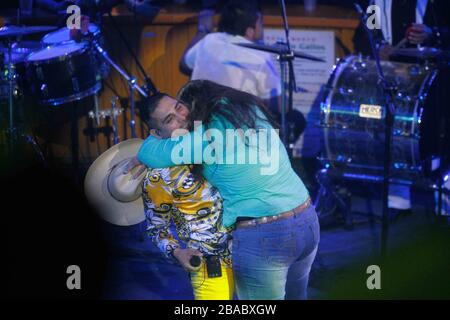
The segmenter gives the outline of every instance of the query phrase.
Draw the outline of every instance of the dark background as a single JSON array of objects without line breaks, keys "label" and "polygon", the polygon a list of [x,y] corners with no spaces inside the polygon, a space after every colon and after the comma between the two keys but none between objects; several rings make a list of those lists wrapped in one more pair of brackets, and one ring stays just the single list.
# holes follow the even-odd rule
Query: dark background
[{"label": "dark background", "polygon": [[[1,200],[2,224],[6,233],[6,248],[2,260],[7,266],[7,294],[8,298],[67,299],[79,298],[86,299],[95,299],[101,296],[106,259],[106,247],[101,235],[100,222],[96,215],[86,202],[80,191],[69,179],[59,172],[42,167],[37,162],[17,163],[8,173],[2,172],[1,178],[2,194]],[[66,286],[67,275],[66,270],[69,265],[78,265],[81,269],[81,290],[68,290]],[[4,157],[2,163],[4,169]]]}]

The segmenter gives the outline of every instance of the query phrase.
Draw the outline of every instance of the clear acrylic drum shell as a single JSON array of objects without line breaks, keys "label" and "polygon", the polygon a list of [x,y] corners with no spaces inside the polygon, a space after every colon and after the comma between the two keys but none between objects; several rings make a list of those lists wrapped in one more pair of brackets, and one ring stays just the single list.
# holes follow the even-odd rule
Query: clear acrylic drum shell
[{"label": "clear acrylic drum shell", "polygon": [[[354,56],[349,56],[339,62],[335,68],[330,78],[325,91],[324,100],[321,104],[321,123],[324,133],[322,141],[322,160],[331,164],[357,169],[382,170],[384,155],[384,124],[385,100],[382,87],[379,82],[374,61]],[[407,176],[411,173],[420,172],[425,159],[429,156],[420,150],[423,143],[423,113],[428,92],[438,72],[431,66],[383,61],[382,67],[386,77],[389,81],[394,81],[399,85],[395,99],[396,111],[393,131],[392,166],[397,174],[403,173]],[[359,113],[361,104],[382,106],[383,119],[372,119],[361,117]]]}]

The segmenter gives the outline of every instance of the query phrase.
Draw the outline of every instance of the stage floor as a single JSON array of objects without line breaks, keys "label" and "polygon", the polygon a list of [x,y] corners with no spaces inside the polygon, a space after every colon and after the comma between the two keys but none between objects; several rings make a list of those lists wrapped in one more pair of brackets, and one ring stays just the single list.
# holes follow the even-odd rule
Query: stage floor
[{"label": "stage floor", "polygon": [[[130,227],[120,227],[105,224],[103,229],[107,241],[111,246],[108,262],[108,270],[105,282],[103,295],[103,299],[194,299],[187,274],[181,267],[169,263],[158,251],[149,238],[144,235],[144,224]],[[333,287],[337,283],[355,275],[363,280],[367,278],[366,269],[373,261],[377,261],[380,247],[380,240],[381,224],[375,221],[371,224],[365,217],[355,216],[354,228],[350,230],[339,223],[322,227],[318,254],[312,268],[310,279],[309,294],[309,299],[350,298],[361,298],[358,293],[349,291],[341,292],[341,288]],[[390,221],[388,244],[389,251],[399,257],[398,252],[408,252],[410,244],[416,241],[423,243],[428,240],[425,229],[436,224],[435,218],[427,209],[429,205],[427,197],[416,197],[422,202],[415,205],[412,214],[405,216],[399,216]]]}]

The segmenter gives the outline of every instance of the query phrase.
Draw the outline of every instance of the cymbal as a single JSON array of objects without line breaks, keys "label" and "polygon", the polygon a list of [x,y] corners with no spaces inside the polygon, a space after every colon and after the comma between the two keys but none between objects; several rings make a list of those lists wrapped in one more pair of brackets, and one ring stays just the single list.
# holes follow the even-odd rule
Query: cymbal
[{"label": "cymbal", "polygon": [[435,58],[440,55],[442,51],[436,48],[430,47],[422,47],[420,48],[408,48],[396,49],[393,54],[396,55],[415,58],[424,59],[428,59]]},{"label": "cymbal", "polygon": [[0,28],[0,38],[10,38],[20,36],[28,35],[38,33],[42,33],[51,31],[57,29],[57,27],[53,26],[28,26],[22,27],[11,25],[9,26],[5,26]]},{"label": "cymbal", "polygon": [[[236,43],[236,45],[262,51],[278,54],[282,54],[286,53],[287,49],[286,45],[279,45],[281,44],[274,45],[270,45],[251,43]],[[325,62],[325,60],[316,57],[299,51],[292,50],[294,57],[308,60],[313,61],[321,62]]]},{"label": "cymbal", "polygon": [[[26,56],[32,52],[42,48],[42,43],[39,41],[23,41],[19,42],[15,42],[11,44],[11,54],[12,62],[15,63],[20,62],[25,60]],[[6,65],[9,61],[9,48],[4,46],[0,45],[0,54],[4,54],[4,62]]]}]

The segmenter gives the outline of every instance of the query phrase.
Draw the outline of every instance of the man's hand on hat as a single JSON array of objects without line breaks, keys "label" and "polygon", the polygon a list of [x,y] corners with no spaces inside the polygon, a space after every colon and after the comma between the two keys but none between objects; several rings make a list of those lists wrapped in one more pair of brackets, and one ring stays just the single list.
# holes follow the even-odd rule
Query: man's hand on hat
[{"label": "man's hand on hat", "polygon": [[201,257],[203,256],[201,252],[195,249],[189,248],[184,249],[178,248],[173,252],[173,256],[176,258],[186,271],[190,272],[194,272],[199,270],[202,266],[194,267],[190,264],[190,260],[193,256],[197,256]]},{"label": "man's hand on hat", "polygon": [[133,179],[136,179],[141,176],[142,173],[146,170],[146,166],[141,163],[137,158],[138,157],[133,157],[128,160],[128,161],[123,167],[123,174],[127,174],[134,170],[137,166],[138,167],[135,171],[132,176]]}]

